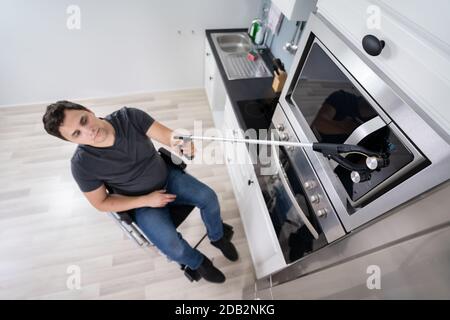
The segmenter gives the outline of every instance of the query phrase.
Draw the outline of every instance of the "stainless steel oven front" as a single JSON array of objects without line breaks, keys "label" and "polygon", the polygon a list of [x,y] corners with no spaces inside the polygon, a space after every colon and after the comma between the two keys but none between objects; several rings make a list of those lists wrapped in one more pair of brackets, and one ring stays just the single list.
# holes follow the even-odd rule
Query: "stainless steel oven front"
[{"label": "stainless steel oven front", "polygon": [[[318,225],[329,242],[380,216],[397,206],[449,179],[450,168],[449,164],[450,154],[448,143],[423,119],[413,110],[418,106],[404,98],[404,94],[379,71],[361,51],[318,15],[313,14],[308,21],[288,79],[280,98],[280,108],[274,113],[273,126],[278,130],[283,122],[284,133],[290,141],[356,144],[378,152],[389,154],[389,165],[364,176],[355,175],[320,154],[308,149],[286,151],[300,177],[302,186]],[[357,163],[366,160],[360,154],[347,155],[348,160]]]},{"label": "stainless steel oven front", "polygon": [[[346,234],[334,209],[327,196],[303,149],[283,146],[273,145],[263,152],[264,148],[260,148],[260,159],[262,154],[267,154],[270,161],[264,161],[266,165],[261,164],[255,168],[263,196],[282,252],[286,263],[289,264],[323,247]],[[279,104],[274,112],[269,130],[271,140],[276,140],[298,142],[294,131]]]}]

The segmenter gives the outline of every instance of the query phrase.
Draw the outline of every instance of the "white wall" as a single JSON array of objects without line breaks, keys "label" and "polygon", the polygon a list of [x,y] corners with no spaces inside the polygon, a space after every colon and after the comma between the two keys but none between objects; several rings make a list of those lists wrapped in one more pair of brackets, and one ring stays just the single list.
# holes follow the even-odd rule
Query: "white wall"
[{"label": "white wall", "polygon": [[[0,106],[54,101],[60,99],[72,99],[115,96],[131,93],[202,87],[204,34],[204,29],[247,27],[259,11],[261,0],[59,0],[0,0]],[[81,10],[81,30],[70,30],[65,26],[69,16],[66,12],[68,5],[78,5]]]}]

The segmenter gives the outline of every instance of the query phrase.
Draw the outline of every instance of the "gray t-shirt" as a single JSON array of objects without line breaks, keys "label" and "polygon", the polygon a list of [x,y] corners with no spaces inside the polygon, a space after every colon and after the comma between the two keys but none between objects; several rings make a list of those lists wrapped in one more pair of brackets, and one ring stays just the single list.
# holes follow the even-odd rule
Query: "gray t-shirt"
[{"label": "gray t-shirt", "polygon": [[146,134],[154,119],[145,112],[134,108],[124,107],[103,118],[115,128],[115,139],[113,147],[99,148],[86,145],[79,145],[76,150],[71,160],[71,168],[72,174],[82,192],[92,191],[104,184],[110,187],[114,193],[131,196],[143,195],[165,187],[168,171],[165,163]]}]

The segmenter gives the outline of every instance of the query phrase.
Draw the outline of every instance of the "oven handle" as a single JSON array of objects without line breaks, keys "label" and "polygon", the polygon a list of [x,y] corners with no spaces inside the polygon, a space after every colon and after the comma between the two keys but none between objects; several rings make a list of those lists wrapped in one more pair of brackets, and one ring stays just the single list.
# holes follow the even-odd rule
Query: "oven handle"
[{"label": "oven handle", "polygon": [[274,155],[276,165],[278,169],[278,175],[285,189],[287,194],[291,201],[294,207],[298,213],[301,219],[315,239],[318,239],[319,237],[318,233],[305,215],[303,211],[298,204],[296,199],[292,192],[291,188],[287,179],[286,174],[279,160],[277,153],[276,146],[272,144],[272,152]]}]

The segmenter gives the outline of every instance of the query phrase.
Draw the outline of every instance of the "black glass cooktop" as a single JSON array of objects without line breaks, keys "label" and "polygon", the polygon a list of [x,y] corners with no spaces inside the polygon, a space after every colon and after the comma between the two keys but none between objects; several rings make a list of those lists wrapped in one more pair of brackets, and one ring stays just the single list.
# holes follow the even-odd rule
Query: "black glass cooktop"
[{"label": "black glass cooktop", "polygon": [[278,102],[278,97],[275,98],[267,99],[258,99],[254,100],[238,101],[237,103],[243,123],[245,126],[244,130],[251,129],[255,129],[258,134],[258,129],[268,129],[270,126],[272,117],[274,113],[276,106]]}]

